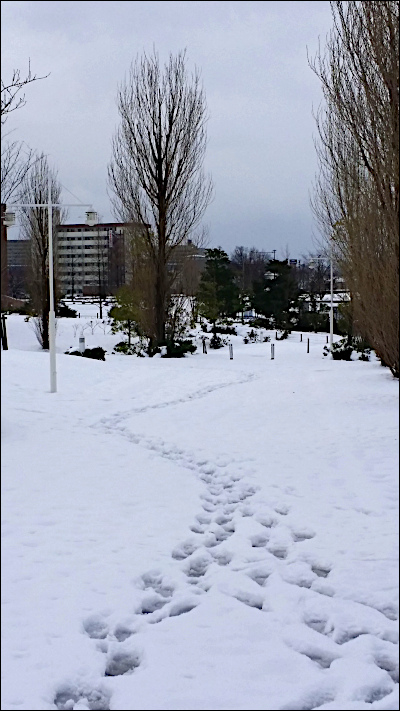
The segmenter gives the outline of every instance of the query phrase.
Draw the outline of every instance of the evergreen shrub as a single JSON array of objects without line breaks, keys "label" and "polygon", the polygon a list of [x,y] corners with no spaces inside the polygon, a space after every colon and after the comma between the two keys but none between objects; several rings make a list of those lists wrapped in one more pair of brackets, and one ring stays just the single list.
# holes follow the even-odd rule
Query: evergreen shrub
[{"label": "evergreen shrub", "polygon": [[[353,340],[351,336],[348,336],[332,344],[332,356],[333,360],[341,360],[350,361],[354,349],[353,346]],[[329,354],[330,350],[328,346],[325,346],[323,350],[323,355],[326,356]]]},{"label": "evergreen shrub", "polygon": [[56,316],[58,317],[71,318],[76,318],[77,316],[77,311],[71,308],[63,302],[60,302],[56,308]]},{"label": "evergreen shrub", "polygon": [[227,341],[223,339],[215,333],[210,340],[209,347],[212,349],[219,349],[223,347],[227,344]]},{"label": "evergreen shrub", "polygon": [[66,354],[71,355],[80,356],[88,358],[100,360],[105,361],[106,350],[100,347],[96,347],[94,348],[89,348],[85,349],[82,353],[78,350],[72,351],[66,351]]}]

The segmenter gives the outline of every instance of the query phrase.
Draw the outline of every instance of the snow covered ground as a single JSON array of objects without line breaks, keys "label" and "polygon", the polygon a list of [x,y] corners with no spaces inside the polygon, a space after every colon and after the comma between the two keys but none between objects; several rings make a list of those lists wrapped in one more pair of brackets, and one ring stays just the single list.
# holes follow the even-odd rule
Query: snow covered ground
[{"label": "snow covered ground", "polygon": [[[96,306],[82,306],[81,319],[60,319],[57,334],[58,393],[49,393],[49,355],[40,351],[30,324],[19,315],[7,318],[9,350],[2,353],[2,631],[2,710],[92,709],[227,710],[250,709],[398,709],[398,486],[398,382],[377,362],[332,362],[321,355],[326,334],[310,334],[310,353],[297,333],[275,344],[275,360],[270,359],[270,343],[242,343],[248,327],[239,327],[240,336],[231,337],[234,358],[230,361],[228,348],[175,360],[111,355],[112,346],[122,338],[96,322]],[[66,348],[77,344],[83,325],[87,346],[104,346],[108,352],[105,362],[64,355]]]}]

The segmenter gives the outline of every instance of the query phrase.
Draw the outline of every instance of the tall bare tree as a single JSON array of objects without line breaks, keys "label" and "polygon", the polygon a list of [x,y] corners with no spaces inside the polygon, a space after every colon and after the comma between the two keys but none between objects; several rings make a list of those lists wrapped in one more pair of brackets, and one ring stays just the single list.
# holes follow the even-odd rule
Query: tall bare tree
[{"label": "tall bare tree", "polygon": [[144,243],[147,254],[146,264],[151,261],[154,277],[152,307],[154,311],[154,330],[149,336],[157,343],[165,341],[171,286],[167,266],[174,249],[194,236],[212,196],[212,180],[204,174],[203,167],[206,145],[206,129],[207,113],[205,96],[197,69],[190,77],[186,69],[186,52],[171,56],[162,70],[158,56],[155,51],[151,56],[144,55],[131,65],[129,76],[118,92],[118,106],[121,122],[113,141],[112,158],[109,168],[109,182],[113,196],[115,214],[125,222],[133,220],[150,226],[145,233]]},{"label": "tall bare tree", "polygon": [[[37,314],[34,322],[36,335],[43,349],[49,349],[49,317],[50,305],[49,282],[49,235],[48,212],[47,207],[26,207],[20,209],[23,236],[30,241],[31,249],[28,285],[33,308]],[[48,185],[50,176],[51,194],[52,203],[60,203],[61,186],[57,179],[57,174],[49,167],[47,158],[43,153],[35,163],[28,175],[24,178],[19,196],[19,202],[28,203],[44,204],[48,202]],[[53,233],[55,237],[58,224],[66,222],[67,214],[66,210],[53,209]],[[54,240],[54,263],[56,268],[57,261],[56,254],[56,240]],[[56,282],[54,292],[57,297]]]},{"label": "tall bare tree", "polygon": [[1,114],[2,136],[1,163],[1,200],[5,204],[17,190],[35,160],[35,154],[24,142],[10,139],[10,131],[3,133],[3,128],[10,114],[26,104],[26,100],[24,92],[25,87],[34,82],[48,77],[40,77],[32,73],[29,59],[27,73],[24,77],[19,69],[14,69],[9,80],[1,80]]},{"label": "tall bare tree", "polygon": [[318,132],[317,151],[320,169],[315,188],[313,207],[322,232],[328,240],[333,239],[335,254],[353,297],[354,324],[360,333],[367,338],[385,364],[398,376],[399,372],[399,314],[398,309],[399,243],[399,3],[394,0],[362,0],[351,2],[332,1],[333,28],[327,40],[325,52],[320,51],[310,65],[321,81],[325,104],[316,117]]}]

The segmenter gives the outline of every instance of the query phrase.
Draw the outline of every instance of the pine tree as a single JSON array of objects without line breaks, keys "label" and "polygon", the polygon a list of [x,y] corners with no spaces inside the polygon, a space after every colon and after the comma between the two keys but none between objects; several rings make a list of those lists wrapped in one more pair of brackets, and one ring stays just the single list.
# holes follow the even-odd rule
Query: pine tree
[{"label": "pine tree", "polygon": [[240,308],[239,297],[239,291],[235,281],[229,258],[226,252],[219,248],[206,250],[206,262],[204,270],[201,277],[198,293],[199,313],[212,322],[214,334],[217,320],[223,318],[234,317]]},{"label": "pine tree", "polygon": [[262,279],[253,283],[253,288],[252,305],[258,314],[262,315],[266,318],[272,320],[274,326],[286,330],[290,331],[294,324],[295,315],[294,309],[296,309],[300,292],[292,268],[288,265],[287,260],[272,260],[268,265],[268,270]]}]

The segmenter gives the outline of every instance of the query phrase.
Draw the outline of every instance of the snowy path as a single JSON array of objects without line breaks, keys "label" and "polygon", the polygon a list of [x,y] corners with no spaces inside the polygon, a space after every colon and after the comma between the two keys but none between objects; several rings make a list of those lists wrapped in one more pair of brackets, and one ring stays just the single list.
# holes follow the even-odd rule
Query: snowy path
[{"label": "snowy path", "polygon": [[[290,507],[284,504],[274,507],[256,497],[257,489],[240,471],[242,467],[228,456],[222,455],[212,462],[160,439],[136,434],[122,423],[144,412],[172,407],[205,397],[220,388],[252,382],[258,377],[253,373],[247,377],[197,391],[182,398],[132,409],[101,420],[100,428],[111,434],[118,433],[132,442],[191,471],[206,485],[201,497],[201,507],[190,528],[190,534],[171,551],[172,561],[179,561],[175,578],[161,569],[147,571],[138,579],[135,612],[129,620],[114,621],[111,629],[105,617],[93,615],[84,622],[85,634],[97,641],[96,648],[106,655],[104,677],[118,677],[138,669],[146,657],[145,648],[135,648],[134,635],[151,625],[191,612],[203,602],[205,593],[219,592],[264,615],[269,614],[271,629],[283,629],[282,641],[289,649],[314,663],[313,682],[309,691],[294,695],[290,703],[265,705],[261,708],[294,709],[337,709],[339,704],[349,698],[359,699],[352,708],[386,709],[397,703],[398,661],[397,611],[390,606],[376,607],[347,600],[335,595],[335,588],[329,582],[330,569],[327,564],[302,553],[302,543],[318,535],[304,522],[302,526],[290,524]],[[76,708],[109,709],[112,692],[106,688],[61,687],[54,700],[58,709]]]},{"label": "snowy path", "polygon": [[17,352],[6,354],[4,398],[8,404],[3,440],[4,706],[5,711],[52,709],[140,709],[225,711],[257,709],[350,709],[395,710],[398,706],[396,410],[396,383],[374,364],[331,364],[315,348],[308,357],[292,342],[278,344],[276,361],[266,360],[266,343],[236,349],[232,363],[224,351],[179,362],[111,357],[105,364],[60,357],[60,393],[52,399],[42,386],[49,376],[41,354]]}]

